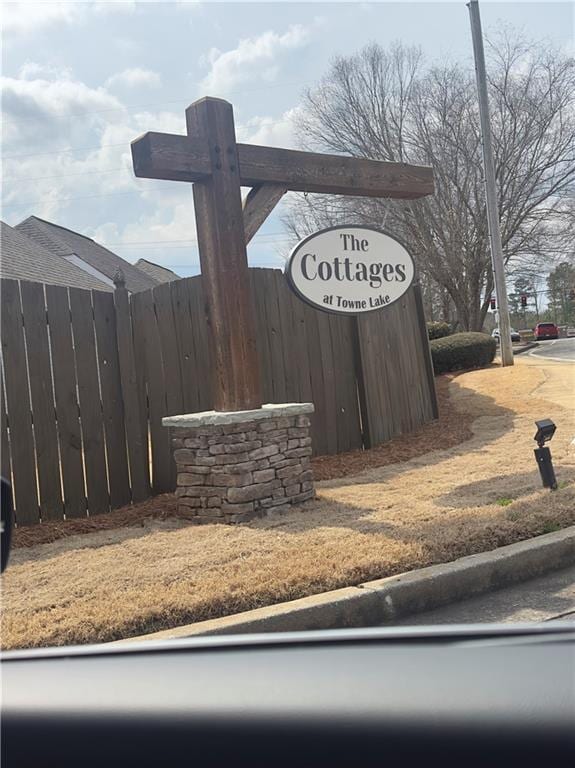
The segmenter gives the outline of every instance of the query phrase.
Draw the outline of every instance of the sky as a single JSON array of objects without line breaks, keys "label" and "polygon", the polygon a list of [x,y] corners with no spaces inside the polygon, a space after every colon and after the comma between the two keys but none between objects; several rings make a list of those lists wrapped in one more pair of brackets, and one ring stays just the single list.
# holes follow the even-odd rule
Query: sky
[{"label": "sky", "polygon": [[[350,55],[373,41],[385,46],[397,41],[420,46],[429,62],[448,59],[472,63],[469,17],[464,0],[448,2],[399,2],[351,3],[235,2],[27,2],[2,4],[2,175],[1,218],[13,226],[33,214],[92,237],[133,263],[140,257],[165,265],[184,277],[199,271],[191,184],[134,178],[129,143],[147,130],[185,134],[185,106],[205,95],[222,97],[233,103],[238,141],[298,148],[293,123],[304,90],[318,82],[336,54]],[[575,36],[573,2],[484,2],[480,3],[484,32],[488,35],[507,25],[573,53]],[[282,266],[290,242],[283,228],[279,205],[247,248],[249,261],[254,266]]]}]

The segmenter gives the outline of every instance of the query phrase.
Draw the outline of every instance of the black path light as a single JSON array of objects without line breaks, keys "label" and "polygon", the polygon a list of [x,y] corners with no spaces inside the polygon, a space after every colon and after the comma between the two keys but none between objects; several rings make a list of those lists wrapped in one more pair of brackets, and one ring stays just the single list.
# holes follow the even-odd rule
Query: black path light
[{"label": "black path light", "polygon": [[544,445],[551,440],[556,430],[556,426],[552,420],[548,419],[536,421],[537,431],[534,437],[539,447],[534,451],[542,480],[543,486],[553,490],[557,489],[557,483],[552,462],[550,449]]}]

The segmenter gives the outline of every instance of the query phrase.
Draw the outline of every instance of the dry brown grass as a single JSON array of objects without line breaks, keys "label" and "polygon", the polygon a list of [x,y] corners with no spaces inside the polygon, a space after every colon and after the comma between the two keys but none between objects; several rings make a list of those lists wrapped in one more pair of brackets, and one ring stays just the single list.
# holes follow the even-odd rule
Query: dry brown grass
[{"label": "dry brown grass", "polygon": [[[299,597],[482,551],[575,523],[575,459],[568,449],[575,430],[575,416],[562,397],[544,401],[540,392],[553,393],[553,372],[566,366],[518,365],[513,369],[492,368],[460,375],[450,386],[454,405],[473,417],[473,437],[465,443],[399,463],[370,469],[359,476],[319,483],[318,499],[291,513],[239,527],[193,526],[181,520],[146,520],[142,526],[100,531],[15,551],[10,568],[3,577],[3,645],[8,648],[112,640]],[[553,418],[560,427],[553,442],[553,453],[561,489],[554,493],[542,490],[532,454],[533,419],[546,416]],[[507,498],[514,500],[507,507],[496,503]]]}]

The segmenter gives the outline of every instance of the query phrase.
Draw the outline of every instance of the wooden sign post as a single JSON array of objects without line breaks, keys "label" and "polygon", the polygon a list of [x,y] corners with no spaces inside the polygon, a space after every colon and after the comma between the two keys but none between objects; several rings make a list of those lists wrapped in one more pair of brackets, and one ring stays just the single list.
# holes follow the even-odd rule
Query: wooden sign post
[{"label": "wooden sign post", "polygon": [[[133,170],[138,177],[194,182],[194,202],[203,286],[214,361],[214,411],[163,417],[162,424],[170,428],[177,471],[178,508],[200,522],[240,523],[273,510],[284,511],[314,496],[309,415],[314,409],[313,403],[262,404],[255,334],[254,305],[250,290],[246,245],[287,190],[410,199],[433,193],[433,176],[430,168],[248,145],[236,144],[232,105],[220,99],[203,98],[186,109],[187,136],[148,133],[132,143]],[[242,204],[241,186],[252,187]]]},{"label": "wooden sign post", "polygon": [[[246,245],[287,190],[348,195],[413,199],[433,193],[433,174],[431,168],[357,158],[320,154],[236,143],[232,105],[223,100],[207,97],[192,104],[186,111],[187,136],[147,132],[131,144],[134,170],[136,177],[194,182],[194,200],[201,269],[215,364],[214,407],[216,411],[254,410],[262,405],[255,337],[254,307],[250,291]],[[253,187],[242,204],[240,186]]]}]

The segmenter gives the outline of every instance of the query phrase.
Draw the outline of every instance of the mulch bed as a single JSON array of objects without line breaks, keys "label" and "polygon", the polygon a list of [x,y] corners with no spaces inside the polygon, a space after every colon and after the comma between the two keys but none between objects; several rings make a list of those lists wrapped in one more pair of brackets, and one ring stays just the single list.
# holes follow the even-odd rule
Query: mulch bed
[{"label": "mulch bed", "polygon": [[[356,450],[341,454],[316,457],[312,462],[315,477],[318,481],[357,475],[365,470],[406,461],[438,449],[450,448],[472,437],[471,424],[474,417],[457,411],[450,402],[448,391],[450,381],[454,378],[453,373],[436,377],[436,386],[439,408],[439,420],[426,425],[419,431],[395,438],[375,448],[368,450]],[[162,494],[137,504],[124,507],[98,516],[60,521],[48,521],[36,526],[17,528],[14,532],[12,542],[13,548],[30,547],[51,542],[70,536],[143,524],[143,520],[153,518],[160,519],[186,517],[177,511],[177,500],[173,494]]]},{"label": "mulch bed", "polygon": [[347,453],[318,457],[313,460],[314,476],[317,481],[357,475],[366,470],[409,460],[435,450],[450,448],[472,437],[471,425],[475,417],[456,410],[450,402],[448,390],[450,382],[455,378],[454,374],[447,374],[435,378],[439,410],[439,420],[427,424],[419,431],[397,437],[377,447],[367,450],[355,450]]},{"label": "mulch bed", "polygon": [[13,548],[29,547],[52,542],[65,537],[131,526],[141,525],[143,520],[147,518],[165,519],[178,516],[176,497],[172,494],[161,494],[153,497],[143,502],[120,508],[110,512],[86,518],[55,521],[48,521],[35,526],[16,528],[13,534],[12,543]]}]

